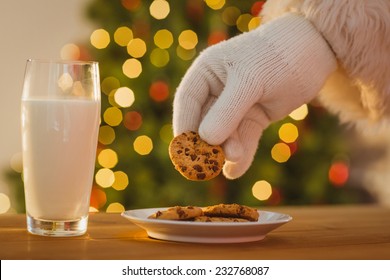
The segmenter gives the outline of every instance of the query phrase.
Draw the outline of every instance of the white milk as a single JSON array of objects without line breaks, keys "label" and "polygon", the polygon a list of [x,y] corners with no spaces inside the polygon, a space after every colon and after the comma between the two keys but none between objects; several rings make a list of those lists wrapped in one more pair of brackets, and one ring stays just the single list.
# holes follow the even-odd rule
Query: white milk
[{"label": "white milk", "polygon": [[24,178],[26,201],[26,212],[31,216],[37,219],[50,220],[76,220],[88,214],[90,196],[94,172],[100,109],[99,101],[83,100],[32,100],[22,100],[22,118],[23,148]]}]

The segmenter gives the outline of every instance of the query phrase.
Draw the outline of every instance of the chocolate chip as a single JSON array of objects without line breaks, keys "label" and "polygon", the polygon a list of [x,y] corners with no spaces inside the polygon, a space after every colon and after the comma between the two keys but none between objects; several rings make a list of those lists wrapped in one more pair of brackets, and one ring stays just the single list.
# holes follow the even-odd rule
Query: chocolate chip
[{"label": "chocolate chip", "polygon": [[204,180],[206,177],[205,173],[199,173],[198,172],[197,177],[199,180]]},{"label": "chocolate chip", "polygon": [[199,172],[202,172],[203,170],[203,168],[199,165],[194,165],[193,168],[194,169]]},{"label": "chocolate chip", "polygon": [[192,161],[196,161],[194,160],[198,157],[194,154],[193,154],[191,155],[190,156]]},{"label": "chocolate chip", "polygon": [[212,149],[212,151],[214,154],[218,154],[219,152],[219,150],[217,149]]}]

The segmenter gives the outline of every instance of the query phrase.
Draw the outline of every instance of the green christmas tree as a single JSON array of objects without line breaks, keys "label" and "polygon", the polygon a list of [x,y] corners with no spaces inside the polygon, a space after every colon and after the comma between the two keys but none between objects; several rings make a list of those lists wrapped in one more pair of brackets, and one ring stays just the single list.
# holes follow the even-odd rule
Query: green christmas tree
[{"label": "green christmas tree", "polygon": [[[199,53],[208,46],[257,27],[262,22],[258,15],[264,1],[196,0],[167,1],[163,0],[146,1],[138,0],[93,0],[87,8],[87,17],[96,25],[82,58],[96,60],[100,63],[102,98],[102,118],[97,155],[96,174],[90,205],[101,211],[120,211],[126,209],[175,205],[202,205],[233,202],[257,206],[274,205],[329,203],[346,203],[362,201],[363,195],[349,185],[349,151],[336,117],[329,114],[321,107],[315,104],[305,105],[283,120],[273,124],[265,130],[253,164],[247,173],[239,179],[230,181],[221,176],[206,182],[191,182],[182,177],[173,167],[168,155],[168,145],[172,137],[171,117],[174,92],[185,72]],[[20,185],[20,176],[11,171],[10,178]]]}]

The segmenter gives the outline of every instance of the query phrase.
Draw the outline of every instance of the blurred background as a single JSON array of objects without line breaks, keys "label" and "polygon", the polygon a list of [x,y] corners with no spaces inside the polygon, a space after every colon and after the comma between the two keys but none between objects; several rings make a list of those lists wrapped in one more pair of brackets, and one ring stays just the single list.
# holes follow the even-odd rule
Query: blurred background
[{"label": "blurred background", "polygon": [[386,183],[390,181],[390,161],[387,155],[390,137],[388,133],[365,136],[359,134],[352,128],[340,125],[337,118],[331,115],[315,101],[299,108],[283,120],[273,124],[264,132],[255,160],[249,171],[239,179],[230,181],[221,176],[207,182],[192,182],[185,179],[174,169],[168,155],[168,145],[172,137],[171,117],[174,92],[186,70],[202,49],[261,25],[261,18],[257,16],[265,1],[201,0],[66,0],[2,1],[0,5],[1,64],[0,83],[2,100],[0,104],[0,213],[24,212],[20,124],[20,101],[25,63],[28,58],[68,59],[77,60],[96,60],[100,63],[102,102],[102,112],[95,175],[91,197],[91,211],[118,212],[128,209],[177,205],[202,205],[233,202],[260,207],[264,206],[320,204],[379,203],[390,206],[390,191]]}]

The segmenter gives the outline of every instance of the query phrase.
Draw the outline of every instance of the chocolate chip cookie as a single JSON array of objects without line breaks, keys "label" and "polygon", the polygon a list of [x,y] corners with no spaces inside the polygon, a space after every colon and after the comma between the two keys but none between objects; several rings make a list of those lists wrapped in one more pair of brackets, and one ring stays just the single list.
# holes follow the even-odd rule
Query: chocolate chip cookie
[{"label": "chocolate chip cookie", "polygon": [[258,213],[257,209],[249,207],[244,205],[234,204],[219,204],[217,205],[209,206],[202,209],[205,216],[214,217],[230,217],[241,218],[246,219],[250,221],[257,221],[259,217],[259,213]]},{"label": "chocolate chip cookie", "polygon": [[174,165],[175,169],[179,171],[185,178],[195,181],[202,181],[209,180],[217,176],[221,172],[225,159],[223,151],[221,147],[217,145],[211,145],[201,139],[198,133],[190,131],[181,134],[173,138],[169,146],[169,153],[171,160]]},{"label": "chocolate chip cookie", "polygon": [[193,221],[198,222],[209,222],[213,223],[218,222],[251,222],[247,219],[230,217],[217,217],[201,216],[197,216],[199,217],[195,217]]},{"label": "chocolate chip cookie", "polygon": [[149,217],[149,218],[154,219],[175,220],[189,220],[199,216],[203,215],[202,209],[200,207],[190,206],[176,206],[172,207],[167,209],[168,210],[158,211],[150,216]]}]

